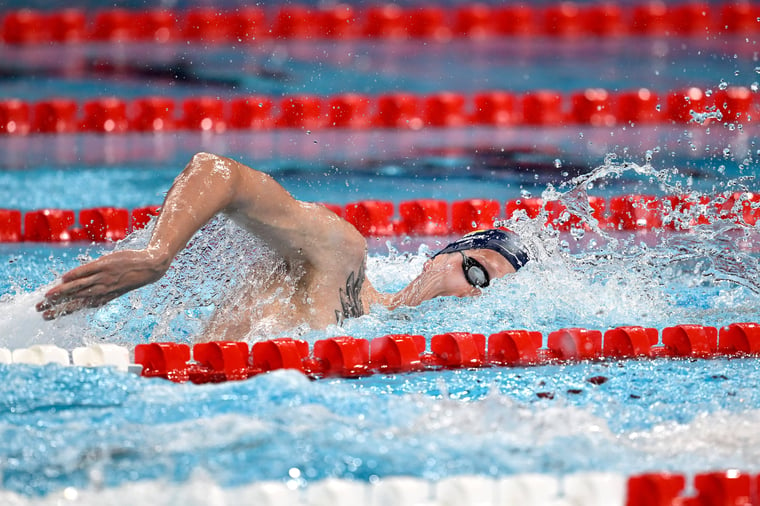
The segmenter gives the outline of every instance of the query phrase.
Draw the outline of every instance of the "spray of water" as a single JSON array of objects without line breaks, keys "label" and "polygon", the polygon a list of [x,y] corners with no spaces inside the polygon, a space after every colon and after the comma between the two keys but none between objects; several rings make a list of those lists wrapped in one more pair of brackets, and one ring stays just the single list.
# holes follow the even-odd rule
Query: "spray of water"
[{"label": "spray of water", "polygon": [[[194,341],[214,319],[233,323],[246,319],[254,325],[245,337],[249,342],[280,335],[303,336],[309,341],[331,335],[351,335],[368,338],[399,332],[430,335],[451,331],[494,332],[515,327],[548,332],[567,325],[602,329],[617,325],[639,324],[657,327],[689,321],[711,324],[729,323],[732,319],[757,319],[754,309],[760,289],[760,265],[753,252],[757,230],[743,219],[747,208],[754,212],[754,205],[742,198],[702,203],[703,195],[685,191],[675,170],[655,170],[650,162],[656,152],[647,152],[644,163],[622,161],[610,154],[599,167],[555,186],[548,185],[542,195],[543,202],[560,201],[567,210],[565,214],[581,218],[568,234],[544,225],[549,214],[545,206],[536,219],[519,212],[503,224],[521,234],[534,260],[516,274],[496,281],[480,298],[447,298],[429,301],[416,308],[402,308],[391,312],[377,307],[369,314],[323,331],[288,329],[284,334],[276,318],[266,317],[269,304],[287,306],[292,295],[283,265],[267,247],[225,217],[215,219],[201,230],[175,260],[165,277],[100,309],[76,314],[51,323],[45,322],[31,308],[45,290],[19,294],[5,301],[0,324],[5,338],[3,346],[17,347],[42,342],[52,342],[69,348],[89,341],[105,340],[131,345],[155,340]],[[681,196],[692,205],[663,209],[667,230],[630,233],[605,229],[591,205],[589,193],[613,178],[639,177],[656,184],[656,192]],[[370,256],[367,276],[379,290],[398,291],[420,272],[424,263],[439,245],[428,243],[411,252],[400,252],[390,245],[387,254]],[[284,280],[283,289],[249,308],[251,294],[261,293],[273,280]],[[146,244],[151,226],[118,243],[117,248],[139,248]],[[746,189],[746,177],[726,183],[726,187],[740,191]],[[210,337],[218,339],[237,337],[218,334]],[[688,227],[686,232],[671,231]]]}]

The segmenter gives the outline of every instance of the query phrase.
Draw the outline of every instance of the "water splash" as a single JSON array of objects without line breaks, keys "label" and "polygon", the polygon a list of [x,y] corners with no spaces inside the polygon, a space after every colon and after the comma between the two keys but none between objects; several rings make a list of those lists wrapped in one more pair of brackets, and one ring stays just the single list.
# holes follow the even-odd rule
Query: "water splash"
[{"label": "water splash", "polygon": [[[311,332],[306,329],[274,330],[279,322],[263,317],[268,303],[287,304],[293,292],[285,290],[262,302],[252,312],[240,311],[246,293],[256,293],[274,277],[285,275],[283,266],[268,248],[228,219],[218,217],[201,230],[178,257],[165,277],[155,284],[136,291],[102,308],[45,323],[31,308],[44,290],[4,298],[0,328],[6,336],[3,346],[18,347],[41,342],[52,342],[70,348],[85,342],[105,340],[131,345],[149,341],[170,340],[190,343],[201,333],[217,310],[223,319],[251,319],[256,324],[247,341],[284,335],[302,336],[310,341],[335,334],[371,338],[390,333],[432,334],[452,331],[493,332],[513,328],[526,328],[547,333],[566,325],[605,329],[614,325],[637,324],[659,327],[690,321],[709,324],[758,319],[757,298],[760,291],[760,265],[755,254],[758,230],[744,219],[759,205],[747,199],[748,194],[728,195],[721,199],[685,190],[677,170],[653,168],[656,149],[646,153],[643,161],[635,162],[608,155],[600,166],[555,186],[547,186],[541,196],[545,203],[558,201],[567,209],[566,213],[581,218],[568,234],[544,225],[549,214],[545,205],[536,219],[519,212],[505,224],[522,236],[534,260],[514,276],[495,281],[481,297],[465,299],[449,298],[428,301],[418,307],[389,311],[376,307],[370,314],[324,330]],[[663,207],[663,229],[638,233],[607,229],[591,204],[592,194],[609,181],[618,178],[640,178],[656,193],[681,196],[685,205]],[[440,248],[447,239],[400,239],[389,242],[387,252],[369,255],[367,276],[378,289],[396,292],[418,275],[431,252]],[[146,243],[152,228],[148,227],[129,236],[117,248],[140,248]],[[741,177],[725,182],[725,187],[737,192],[747,192],[750,178]],[[687,225],[689,232],[672,232]]]}]

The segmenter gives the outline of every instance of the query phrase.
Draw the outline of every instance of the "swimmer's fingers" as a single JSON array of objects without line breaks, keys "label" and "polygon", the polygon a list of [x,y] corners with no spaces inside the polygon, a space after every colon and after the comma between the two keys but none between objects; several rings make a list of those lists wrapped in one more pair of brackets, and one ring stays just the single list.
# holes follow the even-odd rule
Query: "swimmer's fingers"
[{"label": "swimmer's fingers", "polygon": [[73,313],[87,306],[83,300],[79,299],[79,300],[65,302],[54,305],[47,305],[42,307],[44,303],[37,304],[37,310],[42,312],[43,319],[50,320]]},{"label": "swimmer's fingers", "polygon": [[66,280],[65,275],[62,283],[49,290],[45,295],[45,300],[53,304],[63,300],[80,297],[99,295],[102,288],[97,285],[98,281],[97,276],[89,276],[85,278],[75,279],[71,281]]},{"label": "swimmer's fingers", "polygon": [[54,304],[44,300],[36,305],[37,311],[41,312],[43,319],[50,320],[73,313],[82,309],[89,308],[96,308],[106,304],[117,297],[118,294],[111,293],[105,295],[93,297],[80,297],[72,299],[61,300]]}]

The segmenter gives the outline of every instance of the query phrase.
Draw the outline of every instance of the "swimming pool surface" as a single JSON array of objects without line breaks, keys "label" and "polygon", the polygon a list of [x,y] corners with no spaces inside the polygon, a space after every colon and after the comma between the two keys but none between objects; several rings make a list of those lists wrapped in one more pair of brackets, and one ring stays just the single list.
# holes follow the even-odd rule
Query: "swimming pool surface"
[{"label": "swimming pool surface", "polygon": [[[220,384],[180,384],[99,368],[0,364],[0,484],[11,505],[89,502],[199,504],[214,496],[221,505],[245,502],[246,486],[270,480],[300,489],[332,477],[371,483],[398,475],[435,481],[454,476],[475,475],[496,478],[531,473],[560,477],[587,471],[632,475],[655,470],[692,474],[725,468],[760,473],[760,364],[754,357],[708,359],[649,359],[435,371],[311,381],[297,372],[280,371]],[[272,174],[298,199],[344,205],[362,200],[495,199],[501,202],[536,197],[574,202],[593,197],[755,192],[758,152],[756,117],[737,122],[605,126],[569,125],[420,129],[230,131],[211,135],[186,130],[167,133],[0,135],[0,208],[27,211],[46,208],[137,207],[159,204],[180,169],[198,149],[229,155]],[[616,91],[644,86],[662,92],[694,85],[714,92],[728,85],[757,89],[756,36],[744,37],[629,37],[600,39],[507,38],[481,41],[269,41],[253,47],[172,44],[163,46],[96,44],[24,46],[0,45],[0,60],[13,71],[0,79],[0,95],[33,102],[57,95],[84,100],[106,94],[129,99],[153,93],[172,97],[313,94],[459,91],[466,94],[485,89],[573,91],[591,86]],[[629,324],[660,329],[682,323],[715,326],[760,321],[760,289],[756,224],[730,218],[678,232],[667,230],[558,232],[522,215],[508,223],[525,237],[534,260],[513,277],[497,281],[478,299],[443,298],[395,311],[379,310],[322,331],[295,329],[309,343],[340,334],[369,339],[391,334],[433,335],[456,331],[489,334],[512,328],[549,333],[567,326],[603,330]],[[215,308],[234,295],[243,279],[272,268],[273,260],[263,247],[224,218],[205,226],[163,280],[98,309],[44,323],[32,306],[61,273],[110,249],[134,247],[146,242],[148,230],[138,231],[120,244],[0,244],[0,346],[12,349],[50,342],[68,350],[89,343],[114,342],[132,349],[143,342],[191,342]],[[398,290],[417,275],[424,261],[450,237],[371,237],[367,275],[379,290]],[[162,68],[190,58],[197,81],[107,73],[87,62],[105,61]],[[275,338],[263,326],[248,341]],[[72,61],[89,71],[71,76]]]}]

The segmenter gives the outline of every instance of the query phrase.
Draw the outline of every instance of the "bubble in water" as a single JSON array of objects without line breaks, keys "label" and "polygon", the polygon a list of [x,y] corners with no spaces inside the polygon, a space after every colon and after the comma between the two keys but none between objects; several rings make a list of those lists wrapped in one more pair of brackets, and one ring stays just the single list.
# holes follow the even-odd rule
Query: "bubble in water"
[{"label": "bubble in water", "polygon": [[754,73],[760,74],[760,67],[755,67],[754,71],[756,72]]},{"label": "bubble in water", "polygon": [[554,160],[554,167],[558,169],[562,167],[562,163],[560,159],[559,160],[558,158]]},{"label": "bubble in water", "polygon": [[751,91],[756,92],[760,89],[760,83],[756,82],[753,82],[750,87]]},{"label": "bubble in water", "polygon": [[581,240],[585,235],[585,229],[582,227],[572,227],[570,231],[572,237],[576,240]]},{"label": "bubble in water", "polygon": [[726,90],[728,87],[728,83],[724,80],[721,79],[719,86],[719,89],[722,90]]},{"label": "bubble in water", "polygon": [[728,148],[724,148],[723,152],[723,156],[726,158],[730,158],[731,156],[731,152],[730,148],[726,147]]}]

